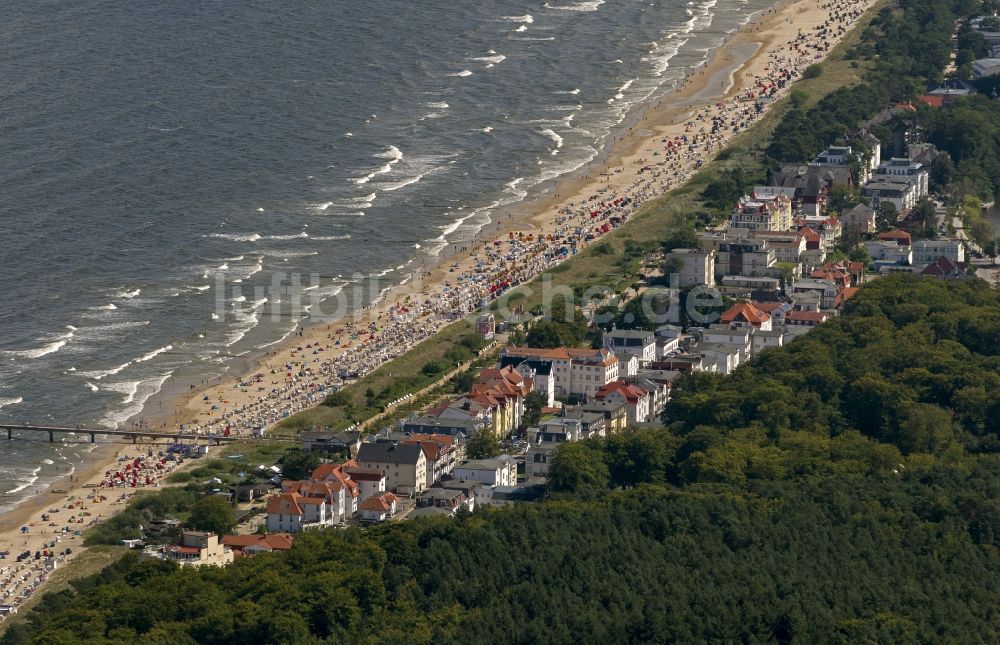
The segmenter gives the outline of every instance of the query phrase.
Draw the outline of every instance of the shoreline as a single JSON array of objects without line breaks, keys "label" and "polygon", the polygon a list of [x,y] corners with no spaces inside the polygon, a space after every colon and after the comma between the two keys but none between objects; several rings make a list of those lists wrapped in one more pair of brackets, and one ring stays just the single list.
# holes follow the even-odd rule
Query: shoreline
[{"label": "shoreline", "polygon": [[[493,218],[470,237],[447,242],[434,256],[419,253],[413,257],[413,265],[399,283],[392,283],[374,303],[384,302],[393,291],[401,289],[419,273],[433,274],[488,238],[502,236],[512,231],[530,232],[538,227],[540,212],[552,209],[564,200],[558,196],[578,192],[597,175],[618,163],[628,150],[641,144],[645,137],[633,140],[631,132],[667,101],[673,102],[697,71],[706,69],[714,63],[722,50],[736,45],[733,40],[760,23],[762,19],[795,4],[798,0],[774,0],[769,6],[750,12],[737,26],[720,33],[722,40],[714,52],[709,47],[704,59],[681,78],[657,88],[647,98],[632,105],[617,125],[613,126],[595,156],[576,169],[532,185],[530,194],[516,202],[494,209]],[[186,422],[174,419],[171,413],[188,407],[190,400],[202,393],[252,374],[262,359],[272,352],[282,350],[293,344],[296,335],[293,331],[282,340],[238,354],[221,373],[199,382],[197,376],[175,379],[169,378],[160,389],[149,397],[139,412],[123,421],[122,426],[141,418],[147,425],[165,427]],[[355,307],[332,320],[301,320],[300,327],[309,330],[323,325],[340,324],[354,317],[363,317],[364,307],[360,308]],[[697,103],[710,100],[714,97],[685,97],[693,111]],[[726,73],[729,78],[725,94],[742,64],[737,64]],[[759,46],[744,56],[744,65],[760,50]]]},{"label": "shoreline", "polygon": [[[827,9],[863,6],[866,10],[869,3],[857,2],[825,3],[820,0],[800,0],[771,6],[725,37],[724,44],[706,61],[689,73],[673,90],[646,105],[635,105],[634,116],[623,121],[622,130],[609,138],[606,152],[579,170],[551,180],[554,185],[514,206],[525,215],[515,218],[513,213],[484,227],[475,238],[450,244],[419,277],[384,289],[376,302],[334,320],[322,320],[304,324],[301,331],[265,352],[251,352],[240,362],[251,368],[240,371],[234,366],[204,385],[161,397],[151,397],[141,415],[150,426],[194,426],[200,432],[205,411],[196,403],[199,397],[221,409],[215,430],[222,430],[222,421],[254,402],[254,396],[239,397],[231,390],[255,374],[276,374],[289,366],[304,367],[306,356],[294,348],[320,346],[335,353],[323,357],[329,361],[342,346],[331,346],[333,327],[353,332],[373,331],[396,305],[413,300],[450,283],[451,273],[465,274],[474,266],[473,258],[492,243],[516,233],[543,233],[559,224],[560,212],[569,204],[585,204],[588,198],[612,188],[626,188],[637,179],[637,174],[621,172],[647,160],[661,137],[694,131],[680,127],[691,115],[712,105],[730,101],[744,89],[744,78],[768,69],[768,64],[758,65],[778,41],[793,40],[805,33],[800,25],[816,25],[830,19]],[[657,195],[681,184],[693,174],[692,167],[675,181],[662,182]],[[700,159],[707,160],[723,149],[733,133],[716,143]],[[286,410],[288,416],[312,405],[306,405]],[[282,378],[270,380],[272,385],[282,385]],[[270,428],[278,419],[262,424]],[[832,39],[834,45],[843,34]],[[155,402],[157,410],[149,409]]]},{"label": "shoreline", "polygon": [[[311,367],[321,359],[295,348],[307,345],[331,349],[323,355],[324,362],[350,355],[358,364],[374,370],[454,322],[438,315],[456,299],[450,295],[441,299],[438,290],[459,275],[473,274],[484,253],[489,261],[496,255],[491,241],[508,241],[519,233],[539,235],[536,245],[517,244],[528,251],[513,261],[496,260],[506,276],[520,285],[562,261],[544,254],[541,238],[548,231],[572,228],[577,220],[599,225],[611,216],[626,221],[643,203],[687,182],[700,163],[712,159],[735,135],[754,125],[763,113],[747,115],[739,97],[764,76],[773,76],[778,65],[792,65],[798,73],[776,93],[780,98],[801,76],[804,59],[791,63],[773,53],[831,18],[833,12],[856,8],[860,13],[846,24],[845,33],[832,35],[822,56],[810,60],[819,63],[840,39],[852,30],[874,2],[788,0],[754,14],[702,63],[668,92],[633,107],[596,158],[579,169],[553,180],[541,193],[514,206],[521,215],[490,223],[473,239],[448,245],[455,252],[420,270],[427,275],[395,286],[383,295],[376,306],[362,308],[334,322],[316,322],[263,353],[251,352],[201,388],[189,388],[187,383],[168,384],[147,400],[141,414],[150,428],[163,424],[217,428],[232,419],[235,434],[249,434],[253,428],[238,418],[260,419],[260,425],[271,428],[283,415],[318,404],[308,382],[320,380],[329,373],[314,374]],[[22,541],[17,529],[47,508],[65,504],[94,490],[83,486],[118,464],[111,456],[116,444],[104,444],[85,472],[77,471],[74,485],[63,495],[49,492],[27,498],[0,519],[0,546]],[[609,202],[602,219],[590,220],[584,213],[596,204],[591,196],[630,195],[627,203],[602,199]],[[705,126],[721,115],[748,124],[733,131],[705,134]],[[420,311],[399,313],[425,297],[434,290],[436,301],[425,316]],[[109,499],[104,513],[107,517],[125,508],[123,501]],[[258,392],[268,389],[268,380],[280,390],[277,396],[263,397]],[[407,325],[419,327],[419,333],[409,336],[397,331]],[[216,405],[220,410],[206,419],[205,403]],[[233,375],[240,363],[249,368]],[[265,375],[263,380],[253,380],[254,373]],[[243,382],[255,387],[233,387]],[[72,544],[77,554],[83,545]],[[669,155],[663,143],[670,141]],[[289,373],[284,365],[295,365]]]}]

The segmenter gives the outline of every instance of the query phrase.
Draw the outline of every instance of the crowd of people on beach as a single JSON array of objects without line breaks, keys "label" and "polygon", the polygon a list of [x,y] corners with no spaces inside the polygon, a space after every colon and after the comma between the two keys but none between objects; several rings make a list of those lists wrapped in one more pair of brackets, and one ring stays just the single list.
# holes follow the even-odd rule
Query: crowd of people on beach
[{"label": "crowd of people on beach", "polygon": [[[820,5],[826,12],[826,21],[769,50],[765,71],[742,78],[741,91],[730,98],[692,109],[683,122],[682,133],[657,139],[653,148],[644,150],[630,167],[605,172],[600,187],[585,199],[563,205],[549,223],[537,230],[513,232],[477,242],[466,257],[448,267],[443,283],[397,297],[390,290],[355,315],[324,328],[322,336],[298,333],[302,343],[289,352],[274,353],[288,359],[279,364],[264,359],[260,369],[234,386],[242,396],[204,396],[198,403],[205,406],[196,422],[184,424],[180,430],[195,435],[253,435],[302,410],[317,404],[328,394],[401,355],[457,319],[471,313],[502,294],[548,270],[625,223],[647,201],[683,183],[735,135],[749,128],[806,68],[821,59],[868,7],[867,0],[831,0]],[[109,470],[87,499],[70,498],[59,512],[71,512],[70,521],[55,522],[52,509],[39,520],[21,528],[24,540],[0,552],[0,606],[15,607],[33,594],[59,564],[72,556],[72,549],[59,546],[75,539],[81,529],[100,520],[102,513],[89,511],[109,503],[105,493],[110,489],[131,489],[159,485],[176,463],[151,455],[119,459],[119,468]],[[113,504],[124,504],[130,494],[123,492]],[[627,183],[611,180],[615,175],[631,177]],[[705,70],[690,73],[687,83]]]},{"label": "crowd of people on beach", "polygon": [[0,615],[1,621],[18,606],[31,597],[56,569],[74,556],[74,548],[79,544],[82,530],[103,520],[112,507],[126,504],[132,492],[122,492],[114,498],[109,497],[112,489],[128,490],[158,486],[180,461],[167,459],[149,449],[146,455],[118,456],[118,467],[107,470],[99,483],[91,485],[85,497],[70,496],[59,506],[50,507],[20,527],[18,540],[0,546],[0,608],[7,607]]},{"label": "crowd of people on beach", "polygon": [[483,304],[551,268],[626,222],[645,201],[685,182],[708,159],[721,150],[733,135],[745,131],[765,113],[767,106],[811,65],[817,62],[868,8],[865,0],[833,0],[820,6],[827,11],[826,21],[809,29],[800,29],[793,39],[769,50],[765,71],[744,78],[741,91],[728,99],[694,109],[685,120],[683,134],[660,139],[648,156],[638,157],[630,174],[635,176],[624,188],[612,189],[611,176],[627,171],[623,168],[605,172],[604,185],[586,199],[561,207],[547,230],[519,232],[478,242],[467,261],[452,264],[444,284],[398,300],[391,304],[376,302],[335,328],[328,325],[324,338],[295,347],[282,367],[273,365],[234,386],[252,399],[233,406],[224,395],[215,400],[205,396],[203,418],[183,429],[196,434],[257,434],[290,415],[319,403],[325,395],[400,355],[460,317],[476,311]]}]

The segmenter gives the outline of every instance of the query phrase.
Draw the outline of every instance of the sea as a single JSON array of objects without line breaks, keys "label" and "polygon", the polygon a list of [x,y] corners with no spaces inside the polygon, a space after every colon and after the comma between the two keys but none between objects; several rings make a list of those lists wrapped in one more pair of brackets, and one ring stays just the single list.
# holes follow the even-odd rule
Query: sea
[{"label": "sea", "polygon": [[[470,238],[505,214],[553,189],[554,181],[599,160],[613,135],[643,106],[665,95],[743,23],[772,4],[761,0],[521,0],[349,2],[345,0],[160,2],[84,2],[77,0],[8,0],[0,26],[0,283],[0,422],[119,427],[141,417],[144,404],[166,384],[203,382],[287,337],[332,299],[345,308],[356,307],[432,262],[450,245]],[[72,435],[59,444],[23,439],[3,444],[0,460],[0,509],[82,459],[88,446]]]}]

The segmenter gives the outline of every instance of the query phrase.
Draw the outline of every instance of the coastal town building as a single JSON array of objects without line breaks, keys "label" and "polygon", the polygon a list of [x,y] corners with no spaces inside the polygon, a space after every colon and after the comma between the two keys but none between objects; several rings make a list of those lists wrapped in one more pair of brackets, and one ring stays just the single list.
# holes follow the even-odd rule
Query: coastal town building
[{"label": "coastal town building", "polygon": [[651,393],[635,385],[621,381],[615,381],[602,387],[595,395],[595,399],[625,406],[627,425],[632,426],[652,420],[653,407]]},{"label": "coastal town building", "polygon": [[285,532],[294,533],[304,530],[319,528],[328,525],[327,503],[325,497],[304,497],[298,493],[290,491],[273,496],[268,499],[266,507],[267,519],[267,528],[269,532]]},{"label": "coastal town building", "polygon": [[360,520],[362,524],[371,524],[380,523],[386,521],[397,513],[399,502],[397,496],[392,493],[387,492],[367,499],[359,506]]},{"label": "coastal town building", "polygon": [[416,494],[427,488],[427,458],[420,444],[393,443],[388,441],[379,441],[374,443],[364,443],[358,453],[357,462],[362,468],[378,470],[385,473],[387,479],[386,488],[404,495]]},{"label": "coastal town building", "polygon": [[679,264],[678,279],[678,288],[685,288],[704,284],[711,285],[715,283],[715,268],[716,254],[715,250],[704,251],[700,249],[678,248],[667,254],[666,258]]},{"label": "coastal town building", "polygon": [[937,261],[939,257],[944,257],[953,265],[965,264],[965,248],[961,241],[949,239],[940,240],[917,240],[912,243],[912,264],[916,266],[928,265]]},{"label": "coastal town building", "polygon": [[606,348],[591,350],[561,347],[553,349],[542,349],[509,346],[502,349],[500,353],[500,363],[502,367],[519,365],[523,362],[530,361],[535,364],[547,364],[552,379],[556,396],[568,396],[572,395],[590,397],[603,385],[618,378],[620,365],[619,358]]},{"label": "coastal town building", "polygon": [[501,456],[493,459],[470,460],[462,462],[456,466],[453,472],[453,478],[460,480],[466,480],[478,482],[492,486],[500,485],[505,486],[517,484],[517,466],[515,461],[508,456]]},{"label": "coastal town building", "polygon": [[604,347],[620,358],[635,356],[640,367],[656,359],[656,346],[655,335],[652,331],[638,330],[629,330],[613,328],[612,330],[604,332],[602,340]]},{"label": "coastal town building", "polygon": [[791,202],[785,195],[777,194],[764,196],[745,196],[740,199],[729,221],[729,228],[734,231],[744,231],[748,233],[759,230],[782,231],[791,228],[793,223]]},{"label": "coastal town building", "polygon": [[234,557],[231,549],[220,543],[218,534],[198,531],[182,531],[179,544],[165,546],[160,553],[164,559],[170,560],[182,566],[223,566],[232,562]]},{"label": "coastal town building", "polygon": [[294,543],[294,536],[289,533],[256,533],[248,535],[229,535],[222,538],[223,545],[228,548],[236,555],[249,556],[256,555],[260,553],[285,552],[289,551]]}]

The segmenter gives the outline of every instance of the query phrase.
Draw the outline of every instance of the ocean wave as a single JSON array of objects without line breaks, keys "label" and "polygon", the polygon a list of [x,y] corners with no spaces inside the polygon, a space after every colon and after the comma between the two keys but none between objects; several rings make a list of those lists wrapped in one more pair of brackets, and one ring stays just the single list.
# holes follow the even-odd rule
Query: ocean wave
[{"label": "ocean wave", "polygon": [[78,375],[85,378],[95,380],[100,380],[108,376],[116,374],[120,372],[129,366],[132,362],[127,362],[116,367],[104,370],[97,370],[78,372]]},{"label": "ocean wave", "polygon": [[108,413],[98,422],[105,427],[116,428],[123,422],[141,412],[146,401],[160,389],[173,372],[170,371],[141,381],[125,382],[114,384],[108,384],[103,388],[126,395],[122,402],[125,407]]},{"label": "ocean wave", "polygon": [[119,393],[124,395],[123,404],[128,404],[133,402],[138,392],[138,388],[142,383],[142,381],[123,381],[125,382],[109,383],[104,385],[102,389]]},{"label": "ocean wave", "polygon": [[148,353],[139,358],[135,359],[135,363],[146,362],[165,352],[169,351],[173,349],[173,345],[166,345],[166,346],[159,348]]},{"label": "ocean wave", "polygon": [[355,178],[350,180],[357,185],[363,185],[380,175],[388,173],[392,171],[393,166],[404,158],[403,154],[397,147],[389,145],[385,152],[373,155],[376,158],[388,159],[386,164],[362,177]]},{"label": "ocean wave", "polygon": [[390,192],[395,191],[410,185],[417,183],[423,179],[427,173],[422,173],[398,183],[385,186],[383,190]]},{"label": "ocean wave", "polygon": [[2,353],[16,357],[33,359],[42,357],[57,352],[66,345],[68,341],[74,337],[76,327],[61,336],[38,341],[48,343],[38,348],[22,350],[10,350]]},{"label": "ocean wave", "polygon": [[559,10],[583,12],[589,12],[596,11],[601,5],[605,4],[605,0],[588,0],[590,1],[579,2],[563,6],[554,6],[547,2],[543,5],[546,9]]},{"label": "ocean wave", "polygon": [[483,62],[493,65],[500,63],[505,60],[506,60],[506,56],[501,54],[497,54],[495,55],[469,58],[470,61]]},{"label": "ocean wave", "polygon": [[23,402],[23,397],[14,397],[12,398],[0,398],[0,409],[5,407],[19,404]]},{"label": "ocean wave", "polygon": [[34,484],[39,478],[38,475],[42,467],[37,467],[32,471],[32,475],[25,482],[18,486],[13,489],[6,491],[5,494],[14,494],[22,491]]},{"label": "ocean wave", "polygon": [[521,177],[519,177],[505,184],[505,189],[520,199],[527,196],[527,191],[523,189],[518,190],[518,186],[525,180]]},{"label": "ocean wave", "polygon": [[207,236],[209,237],[241,242],[255,242],[261,239],[261,235],[256,233],[246,234],[236,234],[214,233]]}]

